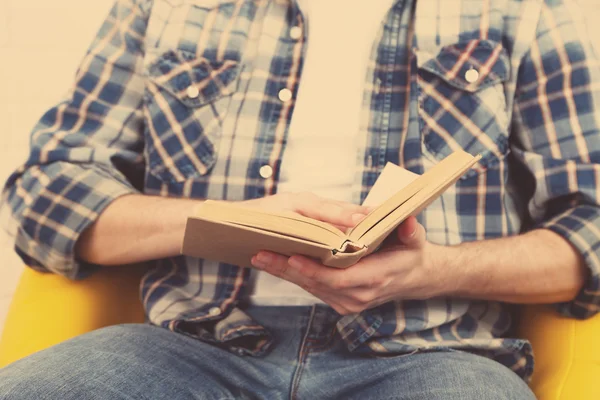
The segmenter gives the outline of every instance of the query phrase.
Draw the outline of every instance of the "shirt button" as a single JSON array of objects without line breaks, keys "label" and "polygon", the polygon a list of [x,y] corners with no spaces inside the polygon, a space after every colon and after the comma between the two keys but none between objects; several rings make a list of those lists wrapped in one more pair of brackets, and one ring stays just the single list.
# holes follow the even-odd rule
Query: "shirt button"
[{"label": "shirt button", "polygon": [[374,85],[374,92],[378,94],[381,92],[381,86],[382,82],[381,79],[377,78]]},{"label": "shirt button", "polygon": [[208,314],[211,316],[217,316],[221,314],[221,309],[218,307],[212,307],[211,309],[210,307]]},{"label": "shirt button", "polygon": [[465,79],[468,83],[472,83],[476,82],[479,78],[480,75],[479,72],[475,69],[472,68],[465,72]]},{"label": "shirt button", "polygon": [[193,86],[189,86],[186,90],[186,93],[189,98],[194,99],[198,98],[200,93],[199,89],[197,87]]},{"label": "shirt button", "polygon": [[265,179],[267,179],[271,177],[273,173],[273,170],[271,166],[267,165],[264,165],[260,167],[259,172],[260,176]]},{"label": "shirt button", "polygon": [[300,39],[300,38],[302,35],[302,28],[301,28],[298,26],[293,26],[289,31],[289,35],[291,39],[296,40]]},{"label": "shirt button", "polygon": [[283,102],[287,102],[291,100],[292,98],[292,94],[291,90],[287,88],[284,88],[279,91],[278,96],[279,100]]}]

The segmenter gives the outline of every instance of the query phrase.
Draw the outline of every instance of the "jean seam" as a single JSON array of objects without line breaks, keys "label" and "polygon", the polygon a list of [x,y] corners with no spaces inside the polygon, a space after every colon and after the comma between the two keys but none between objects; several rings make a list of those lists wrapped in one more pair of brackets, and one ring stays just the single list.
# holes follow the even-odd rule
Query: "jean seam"
[{"label": "jean seam", "polygon": [[290,399],[292,400],[296,399],[297,393],[299,389],[299,385],[301,377],[303,373],[304,367],[304,362],[308,353],[307,348],[307,342],[310,340],[308,339],[312,326],[316,310],[316,307],[312,306],[310,314],[309,319],[306,330],[301,343],[298,355],[298,365],[296,370],[294,373],[290,390]]},{"label": "jean seam", "polygon": [[[331,349],[336,345],[335,339],[336,327],[334,326],[331,333],[329,335],[327,340],[328,341],[323,344],[319,346],[315,346],[310,348],[309,351],[314,354],[317,353],[322,353]],[[307,339],[310,342],[315,340]]]}]

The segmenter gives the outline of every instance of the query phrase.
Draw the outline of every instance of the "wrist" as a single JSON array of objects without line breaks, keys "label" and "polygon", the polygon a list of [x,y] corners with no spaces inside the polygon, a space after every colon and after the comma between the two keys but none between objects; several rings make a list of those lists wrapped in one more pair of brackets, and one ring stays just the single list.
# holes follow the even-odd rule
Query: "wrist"
[{"label": "wrist", "polygon": [[460,297],[464,291],[466,286],[466,281],[463,257],[461,250],[461,246],[449,246],[430,244],[429,255],[429,262],[430,266],[428,269],[429,279],[434,280],[434,291],[435,297]]}]

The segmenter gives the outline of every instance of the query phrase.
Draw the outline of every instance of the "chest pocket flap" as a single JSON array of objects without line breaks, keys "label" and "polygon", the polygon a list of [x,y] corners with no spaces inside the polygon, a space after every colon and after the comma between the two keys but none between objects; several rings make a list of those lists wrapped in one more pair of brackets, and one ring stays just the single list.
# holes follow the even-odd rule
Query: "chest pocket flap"
[{"label": "chest pocket flap", "polygon": [[473,154],[482,154],[481,160],[465,178],[501,162],[508,150],[508,114],[503,84],[510,77],[510,61],[505,48],[498,42],[477,39],[450,45],[441,48],[437,55],[433,56],[421,51],[416,51],[419,69],[418,75],[419,95],[419,112],[424,150],[438,160],[444,158],[457,149],[461,149]]},{"label": "chest pocket flap", "polygon": [[499,43],[487,40],[473,40],[467,42],[455,44],[443,47],[437,56],[429,59],[420,57],[420,69],[431,73],[441,78],[446,82],[457,88],[470,92],[474,92],[507,80],[510,72],[509,58],[503,46]]},{"label": "chest pocket flap", "polygon": [[145,105],[149,117],[147,133],[146,150],[149,172],[165,181],[183,182],[189,179],[207,174],[216,162],[216,148],[220,139],[222,123],[227,113],[232,96],[237,89],[240,67],[239,61],[232,59],[216,60],[198,56],[193,53],[177,50],[170,50],[162,54],[147,67],[148,78]]},{"label": "chest pocket flap", "polygon": [[165,53],[149,66],[149,72],[151,79],[157,84],[170,92],[189,107],[198,107],[210,103],[223,96],[231,95],[236,90],[229,85],[237,78],[239,71],[239,63],[234,60],[215,61],[204,58],[197,58],[192,53],[171,50]]}]

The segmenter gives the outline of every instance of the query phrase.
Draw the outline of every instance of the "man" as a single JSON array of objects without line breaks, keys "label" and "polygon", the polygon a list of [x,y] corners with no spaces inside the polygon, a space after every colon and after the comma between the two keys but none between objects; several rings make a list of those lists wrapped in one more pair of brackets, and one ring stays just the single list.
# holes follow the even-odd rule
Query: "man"
[{"label": "man", "polygon": [[[555,303],[561,312],[580,319],[596,314],[600,302],[598,245],[600,237],[599,185],[600,67],[586,37],[581,10],[568,0],[471,0],[441,2],[406,0],[370,2],[259,0],[118,0],[82,63],[71,94],[43,117],[33,133],[30,159],[8,179],[6,194],[17,220],[16,249],[30,267],[81,279],[99,268],[125,268],[124,264],[146,261],[153,266],[141,282],[141,297],[151,324],[112,327],[84,335],[17,362],[0,371],[0,394],[6,398],[193,398],[266,398],[533,399],[526,383],[532,372],[533,358],[529,342],[508,337],[512,323],[509,303]],[[355,225],[368,210],[359,205],[388,160],[419,174],[458,148],[483,156],[478,165],[418,216],[404,222],[381,250],[345,270],[330,269],[300,255],[289,258],[261,251],[248,268],[179,256],[185,219],[207,198],[241,202],[247,206],[290,210],[343,227]]]}]

